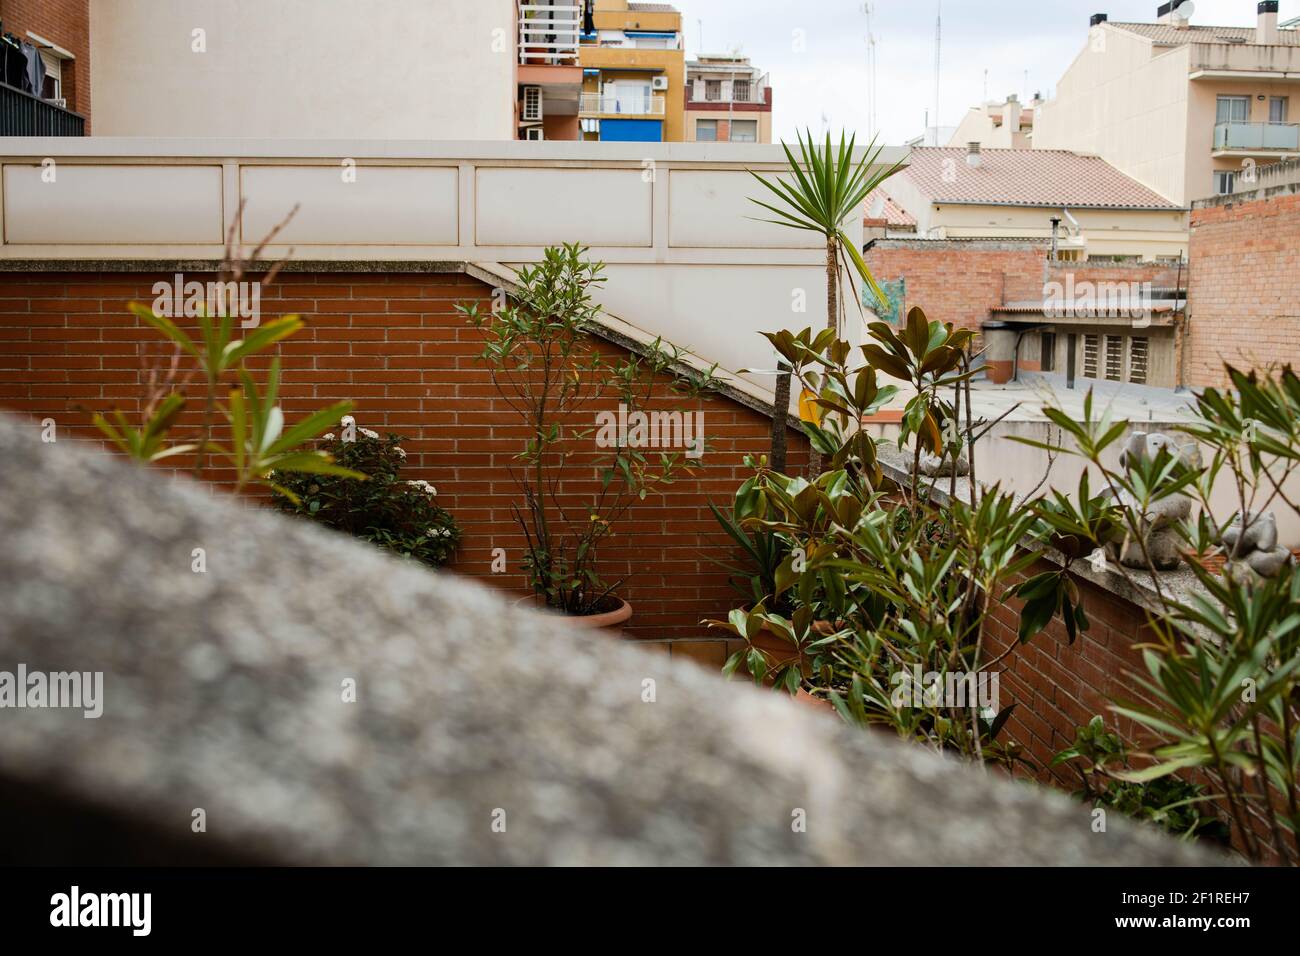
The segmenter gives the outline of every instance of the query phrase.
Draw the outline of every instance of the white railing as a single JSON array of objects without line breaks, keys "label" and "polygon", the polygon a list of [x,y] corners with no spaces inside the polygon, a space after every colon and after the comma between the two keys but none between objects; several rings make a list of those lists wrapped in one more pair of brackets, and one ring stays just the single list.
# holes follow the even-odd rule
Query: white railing
[{"label": "white railing", "polygon": [[621,94],[583,93],[581,97],[580,110],[581,114],[612,114],[638,116],[665,116],[665,99],[661,96],[652,96]]},{"label": "white railing", "polygon": [[709,94],[707,80],[719,80],[716,76],[699,75],[698,85],[695,77],[689,77],[687,85],[689,96],[688,102],[695,103],[748,104],[762,104],[766,102],[766,92],[769,85],[768,74],[749,81],[746,87],[746,78],[738,78],[730,80],[730,95],[725,81],[720,84],[715,93]]},{"label": "white railing", "polygon": [[519,60],[521,64],[538,63],[556,65],[576,65],[578,61],[581,24],[581,9],[578,3],[557,2],[551,5],[532,4],[520,6],[519,33]]}]

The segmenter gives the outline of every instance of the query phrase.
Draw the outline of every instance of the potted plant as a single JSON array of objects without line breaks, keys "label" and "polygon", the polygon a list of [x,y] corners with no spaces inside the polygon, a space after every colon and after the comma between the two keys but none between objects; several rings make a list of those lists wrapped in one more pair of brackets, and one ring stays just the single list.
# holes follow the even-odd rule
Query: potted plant
[{"label": "potted plant", "polygon": [[[586,262],[583,246],[548,247],[541,262],[520,269],[516,286],[501,306],[485,314],[475,302],[456,306],[486,338],[480,356],[505,404],[524,426],[521,447],[508,471],[520,494],[511,510],[525,540],[523,568],[533,592],[527,599],[570,616],[585,627],[621,628],[631,617],[632,607],[615,593],[624,581],[607,581],[599,564],[600,549],[633,505],[697,470],[707,447],[701,414],[681,408],[664,409],[661,383],[668,382],[676,396],[692,401],[715,386],[713,371],[696,372],[684,366],[683,353],[656,340],[640,353],[614,359],[599,348],[589,332],[600,312],[591,292],[603,282],[603,263]],[[593,492],[575,492],[585,482]]]}]

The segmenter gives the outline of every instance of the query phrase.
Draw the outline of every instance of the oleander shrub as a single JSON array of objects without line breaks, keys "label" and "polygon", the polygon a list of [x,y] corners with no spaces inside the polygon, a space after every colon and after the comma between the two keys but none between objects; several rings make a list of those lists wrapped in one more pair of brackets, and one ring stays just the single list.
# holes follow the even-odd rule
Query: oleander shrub
[{"label": "oleander shrub", "polygon": [[400,475],[406,459],[401,436],[389,432],[385,438],[371,430],[358,427],[350,416],[344,418],[341,435],[325,434],[319,442],[320,450],[328,453],[338,465],[367,476],[367,480],[321,475],[282,475],[275,482],[297,497],[297,503],[285,495],[277,495],[277,505],[284,511],[308,518],[429,566],[445,565],[456,549],[462,535],[451,514],[437,504],[437,489],[425,480],[405,480]]}]

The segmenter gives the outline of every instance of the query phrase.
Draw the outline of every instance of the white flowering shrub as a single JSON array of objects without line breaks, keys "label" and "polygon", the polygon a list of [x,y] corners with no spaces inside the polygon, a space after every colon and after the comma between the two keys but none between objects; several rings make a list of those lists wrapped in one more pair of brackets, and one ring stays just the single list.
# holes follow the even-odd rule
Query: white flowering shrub
[{"label": "white flowering shrub", "polygon": [[[425,480],[404,480],[399,475],[407,457],[399,436],[391,433],[385,438],[370,429],[356,427],[354,441],[329,433],[320,439],[319,449],[329,453],[337,464],[368,476],[366,481],[309,474],[279,476],[275,482],[298,497],[296,504],[283,494],[276,497],[280,509],[306,517],[432,567],[446,563],[459,544],[461,533],[451,515],[437,504],[437,489]],[[349,415],[342,421],[345,436],[355,424]]]}]

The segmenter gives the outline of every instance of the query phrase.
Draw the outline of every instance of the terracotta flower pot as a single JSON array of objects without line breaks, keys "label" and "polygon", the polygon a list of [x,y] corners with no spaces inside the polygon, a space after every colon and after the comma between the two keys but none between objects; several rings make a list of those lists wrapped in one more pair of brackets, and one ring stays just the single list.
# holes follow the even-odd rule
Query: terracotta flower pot
[{"label": "terracotta flower pot", "polygon": [[[589,615],[575,615],[559,614],[567,621],[577,628],[585,630],[607,630],[620,633],[633,614],[632,606],[620,598],[616,598],[620,604],[611,611]],[[514,603],[516,607],[530,605],[542,610],[554,610],[547,607],[536,593],[517,599]]]}]

